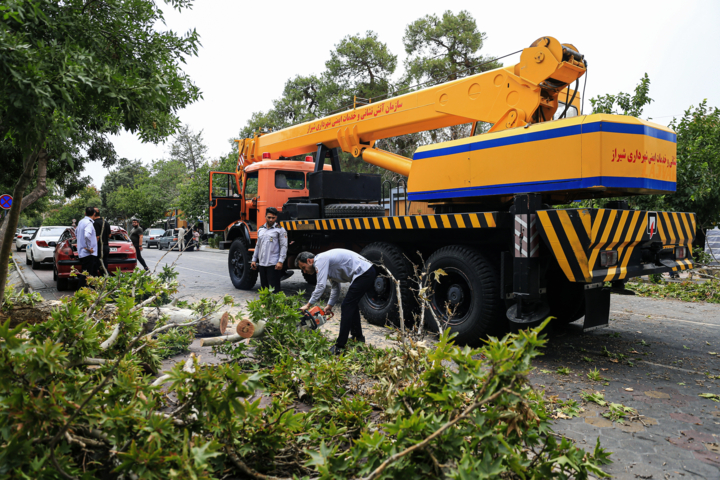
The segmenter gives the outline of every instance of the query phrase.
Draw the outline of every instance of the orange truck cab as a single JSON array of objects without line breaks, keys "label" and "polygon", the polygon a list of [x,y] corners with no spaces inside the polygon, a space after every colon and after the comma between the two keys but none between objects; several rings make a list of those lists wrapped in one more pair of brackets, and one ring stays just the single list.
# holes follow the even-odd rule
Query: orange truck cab
[{"label": "orange truck cab", "polygon": [[[210,171],[210,231],[226,231],[231,227],[242,226],[246,240],[255,240],[257,236],[257,228],[264,223],[265,212],[268,207],[274,206],[279,209],[291,198],[309,197],[308,183],[308,175],[314,171],[315,163],[311,161],[266,160],[243,167],[235,173]],[[331,165],[325,165],[323,170],[332,170]],[[238,212],[241,218],[238,222]]]}]

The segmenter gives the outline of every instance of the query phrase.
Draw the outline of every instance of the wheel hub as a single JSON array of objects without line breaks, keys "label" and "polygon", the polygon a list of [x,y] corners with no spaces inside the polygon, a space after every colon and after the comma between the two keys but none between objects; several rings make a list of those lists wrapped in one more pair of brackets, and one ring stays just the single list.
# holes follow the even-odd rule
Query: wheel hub
[{"label": "wheel hub", "polygon": [[447,295],[448,300],[451,304],[456,305],[462,303],[464,299],[464,292],[462,286],[457,284],[453,284],[448,290]]},{"label": "wheel hub", "polygon": [[374,283],[374,289],[376,293],[380,294],[384,292],[386,288],[387,284],[387,280],[386,279],[381,277],[377,277]]}]

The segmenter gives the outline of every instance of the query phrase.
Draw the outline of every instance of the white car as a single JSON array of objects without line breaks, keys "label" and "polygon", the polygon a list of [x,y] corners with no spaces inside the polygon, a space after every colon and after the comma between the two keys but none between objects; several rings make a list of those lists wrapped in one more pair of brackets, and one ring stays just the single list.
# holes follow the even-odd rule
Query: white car
[{"label": "white car", "polygon": [[27,245],[30,241],[35,232],[39,229],[36,228],[24,228],[26,229],[21,229],[20,233],[16,234],[15,245],[18,252],[26,248]]},{"label": "white car", "polygon": [[61,235],[65,232],[68,227],[64,226],[43,226],[37,230],[31,239],[26,249],[26,264],[31,265],[33,269],[37,269],[42,264],[54,265],[54,255],[55,247]]}]

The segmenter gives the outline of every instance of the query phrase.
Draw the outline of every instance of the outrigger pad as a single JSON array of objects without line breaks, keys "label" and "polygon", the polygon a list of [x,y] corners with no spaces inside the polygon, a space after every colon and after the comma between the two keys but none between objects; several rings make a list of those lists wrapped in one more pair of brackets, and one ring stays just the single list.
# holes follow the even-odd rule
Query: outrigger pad
[{"label": "outrigger pad", "polygon": [[598,287],[585,290],[585,315],[583,327],[583,331],[586,331],[606,326],[609,324],[611,289],[609,288]]}]

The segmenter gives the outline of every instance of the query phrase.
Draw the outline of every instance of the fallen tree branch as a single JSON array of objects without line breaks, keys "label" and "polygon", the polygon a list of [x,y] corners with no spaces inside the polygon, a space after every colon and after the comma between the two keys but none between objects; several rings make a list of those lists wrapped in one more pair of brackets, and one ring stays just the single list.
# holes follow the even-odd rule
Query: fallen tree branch
[{"label": "fallen tree branch", "polygon": [[266,475],[260,473],[252,469],[245,464],[240,458],[232,447],[228,446],[226,449],[226,452],[233,463],[241,472],[250,477],[257,480],[291,480],[291,478],[285,477],[278,477]]},{"label": "fallen tree branch", "polygon": [[234,334],[230,335],[215,337],[205,338],[201,339],[200,346],[212,346],[219,345],[225,343],[234,343],[247,339],[239,334]]},{"label": "fallen tree branch", "polygon": [[119,336],[120,330],[122,323],[118,323],[115,327],[112,333],[100,346],[101,350],[106,350],[116,343]]},{"label": "fallen tree branch", "polygon": [[[458,416],[454,419],[448,422],[422,441],[409,447],[404,450],[393,455],[387,459],[367,476],[360,480],[374,480],[391,464],[416,450],[425,448],[435,439],[448,429],[467,417],[476,409],[485,404],[492,402],[503,393],[518,395],[507,387],[503,387],[499,391],[485,399],[474,403],[468,407]],[[514,382],[509,386],[512,387]]]}]

